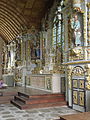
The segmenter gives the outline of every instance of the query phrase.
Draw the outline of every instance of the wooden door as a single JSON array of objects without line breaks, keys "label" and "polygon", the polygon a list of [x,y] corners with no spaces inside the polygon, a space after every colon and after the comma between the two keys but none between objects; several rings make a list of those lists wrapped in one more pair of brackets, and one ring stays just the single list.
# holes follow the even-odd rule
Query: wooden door
[{"label": "wooden door", "polygon": [[[78,66],[79,67],[75,67],[73,70],[72,77],[72,104],[73,108],[75,108],[81,110],[81,111],[85,111],[86,106],[85,103],[86,98],[85,91],[85,77],[83,68],[82,68]],[[83,72],[80,72],[81,71]]]}]

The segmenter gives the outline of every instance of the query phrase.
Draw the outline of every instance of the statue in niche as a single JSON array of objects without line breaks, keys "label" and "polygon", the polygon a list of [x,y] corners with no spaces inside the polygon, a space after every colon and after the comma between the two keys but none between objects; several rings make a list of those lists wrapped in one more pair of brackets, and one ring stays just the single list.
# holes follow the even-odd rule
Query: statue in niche
[{"label": "statue in niche", "polygon": [[36,57],[39,58],[40,58],[40,48],[39,43],[36,47]]},{"label": "statue in niche", "polygon": [[72,40],[76,47],[77,46],[81,46],[81,30],[80,21],[78,20],[78,16],[76,15],[73,16],[75,17],[71,19],[71,27],[73,36],[72,34]]}]

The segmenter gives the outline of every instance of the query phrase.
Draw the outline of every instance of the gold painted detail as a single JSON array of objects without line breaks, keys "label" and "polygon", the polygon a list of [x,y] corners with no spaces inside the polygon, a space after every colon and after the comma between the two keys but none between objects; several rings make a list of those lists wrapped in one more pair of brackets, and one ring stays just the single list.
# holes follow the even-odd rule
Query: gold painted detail
[{"label": "gold painted detail", "polygon": [[59,73],[64,74],[64,66],[56,64],[53,66],[53,70],[50,71],[50,73]]},{"label": "gold painted detail", "polygon": [[69,65],[82,64],[86,64],[86,63],[90,64],[90,60],[82,60],[78,61],[68,62],[63,63],[63,65]]},{"label": "gold painted detail", "polygon": [[72,75],[75,76],[84,76],[84,70],[80,67],[75,67],[72,72]]},{"label": "gold painted detail", "polygon": [[79,47],[76,47],[72,49],[69,51],[69,57],[70,55],[69,60],[69,61],[74,60],[72,61],[77,60],[83,60],[84,56],[84,52],[83,48],[78,46]]},{"label": "gold painted detail", "polygon": [[73,4],[80,4],[80,0],[73,0]]},{"label": "gold painted detail", "polygon": [[79,84],[79,88],[84,88],[84,80],[80,80]]},{"label": "gold painted detail", "polygon": [[68,86],[70,90],[72,87],[71,75],[72,71],[72,66],[68,66],[67,68],[68,74]]},{"label": "gold painted detail", "polygon": [[80,90],[79,95],[79,105],[84,106],[84,92],[81,92]]},{"label": "gold painted detail", "polygon": [[52,86],[51,77],[46,77],[46,87],[48,90],[52,90]]},{"label": "gold painted detail", "polygon": [[73,0],[73,5],[74,9],[76,12],[85,13],[84,9],[82,9],[81,4],[85,1],[83,0]]},{"label": "gold painted detail", "polygon": [[78,92],[77,91],[73,91],[73,102],[74,104],[78,104]]},{"label": "gold painted detail", "polygon": [[86,88],[90,90],[90,76],[89,76],[85,79],[87,79]]}]

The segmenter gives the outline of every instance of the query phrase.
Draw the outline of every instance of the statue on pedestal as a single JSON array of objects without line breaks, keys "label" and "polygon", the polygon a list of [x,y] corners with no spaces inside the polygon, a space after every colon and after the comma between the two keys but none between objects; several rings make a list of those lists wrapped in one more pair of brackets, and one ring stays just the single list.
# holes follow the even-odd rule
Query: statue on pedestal
[{"label": "statue on pedestal", "polygon": [[81,37],[80,39],[81,35],[81,30],[80,21],[78,20],[78,16],[76,14],[73,19],[71,21],[71,26],[73,33],[72,31],[73,35],[73,40],[75,44],[75,46],[81,46]]}]

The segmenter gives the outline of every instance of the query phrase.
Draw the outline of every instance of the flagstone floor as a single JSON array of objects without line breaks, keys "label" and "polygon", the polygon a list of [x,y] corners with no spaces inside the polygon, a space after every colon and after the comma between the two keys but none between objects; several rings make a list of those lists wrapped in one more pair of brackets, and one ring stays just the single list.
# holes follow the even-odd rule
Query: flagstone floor
[{"label": "flagstone floor", "polygon": [[0,120],[49,120],[58,119],[60,115],[65,115],[78,113],[78,111],[76,111],[67,107],[67,106],[58,107],[48,108],[33,109],[31,110],[29,109],[25,110],[21,110],[11,104],[1,104],[0,107]]}]

